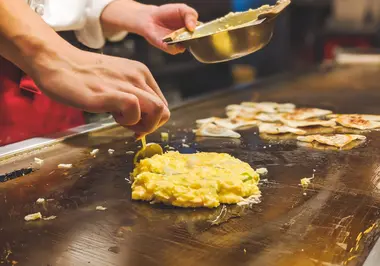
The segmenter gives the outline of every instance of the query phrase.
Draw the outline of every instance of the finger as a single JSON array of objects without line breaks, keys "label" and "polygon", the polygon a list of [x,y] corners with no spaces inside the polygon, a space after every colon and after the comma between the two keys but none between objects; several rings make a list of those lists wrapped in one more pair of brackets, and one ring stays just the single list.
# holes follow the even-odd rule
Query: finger
[{"label": "finger", "polygon": [[179,11],[181,15],[184,20],[186,28],[190,31],[194,31],[196,27],[196,23],[198,19],[198,13],[192,8],[186,5],[180,5],[179,9],[180,9]]},{"label": "finger", "polygon": [[143,70],[145,75],[146,84],[143,84],[143,85],[145,89],[150,91],[152,90],[163,102],[167,107],[168,105],[168,103],[164,95],[158,85],[156,81],[148,68],[144,66]]},{"label": "finger", "polygon": [[195,30],[197,19],[198,21],[198,15],[197,11],[190,7],[185,4],[167,4],[161,6],[162,10],[160,13],[161,20],[165,21],[165,25],[170,25],[170,28],[174,29],[178,29],[185,26],[187,28],[191,31]]},{"label": "finger", "polygon": [[87,96],[82,96],[83,100],[83,104],[80,108],[86,111],[93,113],[99,113],[110,112],[115,115],[115,116],[121,124],[128,125],[133,125],[138,123],[141,119],[140,114],[141,113],[139,103],[139,99],[129,91],[118,90],[112,89],[113,85],[106,85],[107,88],[112,88],[107,90],[107,93],[100,93],[90,94]]},{"label": "finger", "polygon": [[146,75],[145,80],[140,81],[135,84],[134,83],[135,87],[139,88],[153,95],[158,97],[167,107],[168,105],[168,103],[166,99],[154,79],[155,78],[150,79]]},{"label": "finger", "polygon": [[[165,105],[169,105],[166,99],[152,75],[150,71],[144,64],[137,62],[135,62],[135,66],[137,71],[133,76],[132,80],[131,81],[134,87],[139,88],[149,93],[158,97]],[[119,87],[121,88],[125,87],[125,83],[119,83]],[[127,89],[126,91],[127,93],[131,90]]]},{"label": "finger", "polygon": [[157,128],[159,128],[163,126],[163,125],[167,123],[170,118],[170,112],[168,108],[165,108],[162,114],[161,119]]},{"label": "finger", "polygon": [[182,45],[183,44],[176,43],[178,44],[175,44],[176,49],[183,52],[187,49]]},{"label": "finger", "polygon": [[150,79],[149,78],[146,82],[145,87],[149,88],[152,91],[160,98],[165,105],[166,106],[168,106],[168,103],[164,95],[160,89],[154,78]]},{"label": "finger", "polygon": [[141,112],[141,118],[139,122],[135,125],[128,127],[137,133],[143,133],[147,134],[152,132],[156,129],[159,124],[161,120],[162,114],[167,107],[158,97],[151,94],[139,88],[135,88],[134,91],[135,96],[139,99],[139,103]]},{"label": "finger", "polygon": [[[163,125],[167,123],[170,118],[170,112],[168,108],[165,108],[163,112],[162,113],[161,119],[159,123],[153,131],[152,129],[152,132],[163,126]],[[128,127],[131,130],[135,132],[136,132],[135,135],[136,140],[138,140],[142,138],[144,136],[150,133],[151,132],[143,132],[143,131],[139,125],[134,126]]]},{"label": "finger", "polygon": [[137,124],[141,119],[141,112],[139,104],[139,101],[137,97],[131,94],[127,93],[116,92],[116,97],[118,97],[118,104],[117,102],[113,100],[108,104],[113,104],[114,106],[116,102],[117,110],[112,112],[111,112],[116,122],[123,126],[131,126]]},{"label": "finger", "polygon": [[155,131],[158,127],[159,123],[161,119],[161,112],[157,112],[155,113],[149,112],[151,113],[142,113],[142,118],[138,124],[131,126],[127,127],[137,133],[136,134],[141,136],[149,134]]}]

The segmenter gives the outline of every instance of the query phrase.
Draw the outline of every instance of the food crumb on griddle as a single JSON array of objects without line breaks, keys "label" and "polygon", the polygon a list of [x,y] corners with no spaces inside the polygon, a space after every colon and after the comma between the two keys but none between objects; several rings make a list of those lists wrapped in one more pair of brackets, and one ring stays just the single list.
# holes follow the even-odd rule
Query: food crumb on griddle
[{"label": "food crumb on griddle", "polygon": [[108,152],[111,156],[113,154],[115,150],[113,149],[108,149]]},{"label": "food crumb on griddle", "polygon": [[96,209],[98,211],[103,211],[107,210],[107,208],[102,206],[97,206]]},{"label": "food crumb on griddle", "polygon": [[59,163],[58,168],[63,169],[68,169],[72,168],[73,165],[71,164],[60,164]]},{"label": "food crumb on griddle", "polygon": [[42,219],[42,216],[40,212],[31,214],[25,216],[24,219],[26,221],[33,221],[37,220]]},{"label": "food crumb on griddle", "polygon": [[46,217],[43,218],[43,220],[47,221],[56,219],[58,217],[53,215],[52,216]]},{"label": "food crumb on griddle", "polygon": [[166,132],[161,132],[161,138],[162,142],[167,142],[169,139],[169,134]]},{"label": "food crumb on griddle", "polygon": [[42,204],[46,201],[45,200],[44,198],[40,198],[36,200],[36,203],[38,204]]},{"label": "food crumb on griddle", "polygon": [[303,188],[307,188],[308,186],[311,182],[311,181],[314,177],[314,174],[312,177],[308,178],[303,178],[300,180],[300,184]]},{"label": "food crumb on griddle", "polygon": [[261,176],[269,174],[268,173],[268,172],[267,168],[260,168],[256,169],[256,172]]},{"label": "food crumb on griddle", "polygon": [[42,165],[44,161],[44,160],[38,158],[34,158],[35,163],[41,166],[42,166]]},{"label": "food crumb on griddle", "polygon": [[96,157],[96,155],[99,151],[99,149],[95,149],[91,151],[90,154],[92,156]]},{"label": "food crumb on griddle", "polygon": [[53,215],[52,215],[48,217],[44,217],[43,220],[45,221],[49,221],[53,220],[57,218],[57,216]]}]

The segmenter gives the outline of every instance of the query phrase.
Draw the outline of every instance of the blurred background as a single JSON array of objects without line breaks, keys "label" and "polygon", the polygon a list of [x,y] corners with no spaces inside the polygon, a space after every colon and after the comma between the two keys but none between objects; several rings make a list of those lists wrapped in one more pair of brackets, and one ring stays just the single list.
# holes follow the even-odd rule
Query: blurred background
[{"label": "blurred background", "polygon": [[[292,0],[292,4],[287,9],[278,19],[273,38],[269,45],[260,51],[244,58],[225,63],[215,64],[202,64],[198,62],[187,52],[181,55],[173,56],[166,54],[151,46],[143,38],[131,34],[123,41],[116,43],[107,43],[103,53],[137,60],[143,62],[149,67],[167,97],[170,104],[177,104],[186,99],[230,87],[237,84],[249,82],[281,73],[302,70],[333,59],[335,50],[340,47],[363,48],[375,48],[380,46],[380,0]],[[206,22],[225,15],[231,11],[244,11],[250,8],[256,8],[265,4],[274,4],[276,0],[179,0],[175,1],[155,0],[141,0],[142,3],[159,5],[174,2],[183,2],[195,8],[199,13],[201,22]]]}]

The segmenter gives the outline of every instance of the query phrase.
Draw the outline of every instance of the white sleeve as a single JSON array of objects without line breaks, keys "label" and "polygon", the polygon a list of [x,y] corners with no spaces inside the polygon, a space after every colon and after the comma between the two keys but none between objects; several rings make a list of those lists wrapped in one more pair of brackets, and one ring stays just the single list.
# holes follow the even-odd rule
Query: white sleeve
[{"label": "white sleeve", "polygon": [[[91,48],[101,48],[105,43],[105,38],[100,21],[100,17],[105,7],[114,0],[88,0],[85,12],[86,22],[84,26],[80,29],[75,32],[78,41]],[[127,32],[123,31],[115,34],[114,36],[109,36],[108,39],[112,40],[116,39],[117,40],[123,39],[126,36]]]},{"label": "white sleeve", "polygon": [[[30,3],[31,8],[41,15],[45,22],[49,25],[56,31],[66,31],[71,30],[75,31],[77,39],[83,44],[91,48],[97,49],[104,46],[106,38],[105,38],[100,21],[101,14],[105,7],[114,0],[32,0]],[[108,39],[115,41],[123,39],[127,35],[126,31],[115,33],[115,36],[109,36]]]}]

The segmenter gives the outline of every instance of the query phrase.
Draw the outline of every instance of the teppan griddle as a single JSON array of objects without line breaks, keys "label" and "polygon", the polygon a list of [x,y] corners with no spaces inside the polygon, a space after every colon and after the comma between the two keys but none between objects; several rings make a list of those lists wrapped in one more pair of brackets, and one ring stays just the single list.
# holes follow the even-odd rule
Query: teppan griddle
[{"label": "teppan griddle", "polygon": [[[141,265],[206,265],[309,266],[356,265],[379,266],[380,245],[375,246],[380,233],[378,225],[380,201],[380,132],[367,133],[368,140],[364,145],[348,151],[316,150],[298,146],[294,141],[264,140],[257,135],[257,129],[241,131],[241,140],[201,138],[196,139],[192,131],[195,119],[223,115],[225,105],[251,100],[265,101],[292,102],[300,106],[326,108],[338,113],[359,113],[380,114],[380,67],[323,67],[312,73],[278,78],[208,96],[174,108],[170,122],[159,132],[149,137],[149,141],[161,142],[160,132],[170,132],[169,144],[182,152],[207,151],[226,152],[251,164],[254,168],[268,167],[268,181],[261,184],[262,202],[249,208],[227,206],[216,209],[183,209],[132,201],[130,185],[126,179],[131,171],[133,154],[127,153],[137,149],[130,132],[116,125],[66,138],[62,136],[51,145],[23,147],[12,153],[8,147],[0,149],[5,154],[0,162],[1,174],[23,169],[32,169],[19,177],[13,175],[12,180],[0,184],[0,264],[37,266],[44,265],[102,265],[134,266]],[[57,219],[25,222],[23,216],[40,211],[44,217],[55,215]],[[305,191],[300,185],[300,179],[314,175],[313,183]],[[74,164],[72,169],[57,169],[59,163]],[[33,162],[35,157],[45,160],[41,168]],[[89,152],[95,148],[100,150],[94,159]],[[36,204],[37,198],[46,198],[45,204]],[[96,206],[104,206],[108,210],[96,212]],[[111,156],[107,149],[115,149]],[[191,147],[183,147],[184,142]]]}]

